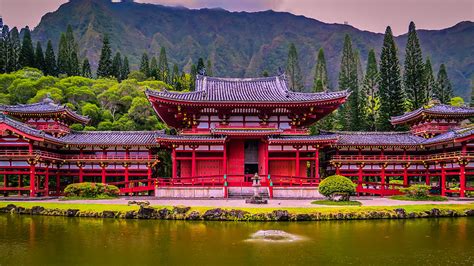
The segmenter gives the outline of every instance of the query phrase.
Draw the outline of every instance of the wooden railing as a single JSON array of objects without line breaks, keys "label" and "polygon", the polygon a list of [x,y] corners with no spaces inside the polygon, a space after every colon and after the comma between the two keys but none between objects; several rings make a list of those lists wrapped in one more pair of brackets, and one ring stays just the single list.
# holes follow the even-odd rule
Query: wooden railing
[{"label": "wooden railing", "polygon": [[32,151],[31,153],[27,150],[0,150],[0,158],[9,158],[7,159],[16,158],[33,158],[38,157],[44,159],[64,160],[76,162],[77,161],[106,161],[104,160],[113,161],[154,161],[160,158],[156,155],[129,155],[123,154],[119,155],[115,154],[99,154],[71,155],[67,155],[54,153],[43,151]]},{"label": "wooden railing", "polygon": [[319,184],[319,180],[314,177],[296,176],[271,175],[270,176],[270,181],[273,187],[315,187]]},{"label": "wooden railing", "polygon": [[329,161],[336,162],[396,162],[400,163],[407,162],[420,162],[435,161],[457,159],[466,158],[470,159],[474,159],[474,152],[450,152],[446,153],[442,153],[429,155],[333,155]]},{"label": "wooden railing", "polygon": [[200,187],[220,187],[224,186],[225,180],[223,175],[216,175],[214,176],[190,177],[166,178],[157,178],[156,183],[158,187],[195,187],[193,186]]}]

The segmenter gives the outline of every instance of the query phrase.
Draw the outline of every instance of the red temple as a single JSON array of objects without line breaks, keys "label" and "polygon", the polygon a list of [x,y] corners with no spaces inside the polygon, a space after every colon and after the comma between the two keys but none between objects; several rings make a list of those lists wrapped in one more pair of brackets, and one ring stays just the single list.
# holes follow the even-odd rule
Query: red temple
[{"label": "red temple", "polygon": [[[186,93],[146,90],[146,94],[157,114],[176,134],[167,134],[163,131],[131,132],[82,131],[78,132],[69,130],[70,123],[87,123],[88,119],[63,106],[56,105],[49,99],[37,104],[10,106],[0,106],[0,182],[0,190],[5,194],[11,193],[28,194],[32,196],[59,195],[67,184],[78,182],[99,182],[117,185],[123,194],[140,193],[153,193],[158,197],[183,197],[198,198],[243,196],[250,192],[251,177],[256,173],[262,177],[261,192],[269,197],[311,198],[319,196],[317,188],[321,178],[335,173],[347,176],[357,183],[357,194],[386,195],[399,194],[399,188],[415,182],[422,182],[431,185],[435,194],[465,197],[467,191],[474,190],[470,178],[474,175],[471,150],[474,128],[464,124],[474,113],[473,108],[448,106],[436,103],[392,119],[392,124],[406,124],[412,129],[408,132],[324,132],[311,136],[308,127],[343,104],[349,95],[348,91],[309,93],[289,91],[285,75],[272,77],[235,79],[197,76],[195,91]],[[159,160],[165,151],[171,154],[171,176],[160,176],[166,166]]]}]

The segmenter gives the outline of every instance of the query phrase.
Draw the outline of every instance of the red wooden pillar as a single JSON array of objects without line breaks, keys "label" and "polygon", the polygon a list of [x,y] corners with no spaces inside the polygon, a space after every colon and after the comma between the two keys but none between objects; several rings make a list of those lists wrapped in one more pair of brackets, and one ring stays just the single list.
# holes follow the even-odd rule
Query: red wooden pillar
[{"label": "red wooden pillar", "polygon": [[408,186],[408,169],[410,165],[408,163],[404,165],[403,168],[403,184],[404,186]]},{"label": "red wooden pillar", "polygon": [[174,147],[172,147],[172,152],[171,156],[172,162],[172,177],[173,179],[177,178],[177,166],[178,162],[176,158],[176,148]]},{"label": "red wooden pillar", "polygon": [[299,177],[300,175],[300,147],[298,147],[300,146],[296,147],[296,163],[295,161],[296,167],[295,172],[295,176]]},{"label": "red wooden pillar", "polygon": [[35,197],[36,195],[36,191],[37,191],[35,175],[36,175],[35,162],[30,162],[30,169],[29,173],[30,177],[30,197]]},{"label": "red wooden pillar", "polygon": [[83,163],[81,162],[78,163],[79,169],[79,183],[82,183],[83,181]]},{"label": "red wooden pillar", "polygon": [[196,147],[192,147],[192,161],[191,168],[192,166],[191,175],[193,178],[196,177],[196,151]]},{"label": "red wooden pillar", "polygon": [[265,144],[265,160],[264,164],[265,163],[264,167],[265,169],[264,173],[268,178],[269,170],[269,144],[267,141]]},{"label": "red wooden pillar", "polygon": [[102,163],[100,164],[101,170],[101,182],[104,184],[106,184],[106,166],[108,166],[104,163]]},{"label": "red wooden pillar", "polygon": [[429,165],[426,165],[425,168],[426,168],[425,173],[425,184],[427,185],[431,185],[430,180],[430,178]]},{"label": "red wooden pillar", "polygon": [[460,197],[465,197],[466,182],[465,173],[465,169],[466,161],[462,161],[458,164],[460,164]]},{"label": "red wooden pillar", "polygon": [[225,142],[223,145],[223,166],[222,164],[223,170],[223,174],[226,175],[227,175],[227,145]]},{"label": "red wooden pillar", "polygon": [[445,163],[440,163],[441,169],[441,194],[442,196],[446,196],[446,174]]},{"label": "red wooden pillar", "polygon": [[362,189],[363,177],[363,171],[364,163],[360,163],[358,169],[358,185],[357,187],[359,190]]},{"label": "red wooden pillar", "polygon": [[383,196],[384,195],[386,179],[385,173],[385,169],[386,165],[384,164],[382,164],[381,167],[381,196]]},{"label": "red wooden pillar", "polygon": [[319,166],[319,146],[320,145],[316,146],[315,156],[314,160],[315,164],[315,170],[314,175],[317,183],[321,182],[320,181]]},{"label": "red wooden pillar", "polygon": [[59,196],[60,194],[60,177],[59,170],[60,166],[58,164],[56,171],[56,195]]},{"label": "red wooden pillar", "polygon": [[47,163],[46,165],[45,178],[45,196],[49,196],[49,165],[51,164]]}]

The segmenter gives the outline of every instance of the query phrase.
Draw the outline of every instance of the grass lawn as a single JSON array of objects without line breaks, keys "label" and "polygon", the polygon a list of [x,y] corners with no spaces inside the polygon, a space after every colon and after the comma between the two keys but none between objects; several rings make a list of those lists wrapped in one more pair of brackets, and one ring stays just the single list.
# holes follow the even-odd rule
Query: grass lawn
[{"label": "grass lawn", "polygon": [[415,201],[446,201],[449,200],[445,197],[437,195],[424,197],[425,198],[415,198],[409,197],[405,195],[395,195],[388,198],[396,200]]},{"label": "grass lawn", "polygon": [[[462,212],[470,209],[474,209],[474,203],[468,204],[430,204],[414,205],[392,206],[350,206],[318,207],[262,207],[239,207],[241,208],[222,207],[222,209],[230,210],[231,209],[237,209],[253,213],[268,213],[277,210],[286,210],[291,213],[298,214],[321,213],[348,213],[357,212],[380,211],[392,211],[398,208],[402,208],[406,210],[406,212],[422,212],[437,208],[441,210],[446,209]],[[139,206],[136,205],[128,206],[124,204],[100,204],[90,203],[86,204],[61,202],[0,202],[0,207],[4,207],[9,204],[13,204],[17,206],[28,208],[35,206],[40,206],[51,209],[55,208],[60,209],[78,209],[81,211],[91,211],[100,212],[105,210],[114,211],[123,211],[138,210]],[[203,214],[206,210],[217,208],[215,207],[206,207],[192,207],[190,211],[197,211]],[[172,209],[172,206],[151,206],[160,209],[165,208]]]},{"label": "grass lawn", "polygon": [[313,204],[319,205],[344,206],[358,206],[362,205],[361,202],[357,201],[340,201],[322,200],[317,200],[310,203]]}]

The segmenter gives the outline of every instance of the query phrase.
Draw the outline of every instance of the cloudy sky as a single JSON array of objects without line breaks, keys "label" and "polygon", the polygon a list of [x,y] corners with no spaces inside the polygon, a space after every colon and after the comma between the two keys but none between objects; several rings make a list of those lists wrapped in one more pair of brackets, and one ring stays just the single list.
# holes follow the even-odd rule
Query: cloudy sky
[{"label": "cloudy sky", "polygon": [[[190,8],[201,8],[205,7],[212,8],[218,7],[233,11],[258,11],[272,9],[278,11],[285,11],[313,18],[328,23],[342,23],[346,22],[360,29],[376,32],[384,32],[386,26],[391,25],[395,35],[406,33],[409,21],[414,21],[419,29],[437,29],[449,27],[461,21],[467,20],[474,21],[474,0],[136,0],[136,2],[156,3],[174,6],[178,5]],[[38,24],[42,15],[55,10],[69,0],[0,0],[0,14],[6,23],[12,26],[23,27],[28,24],[32,28]]]}]

